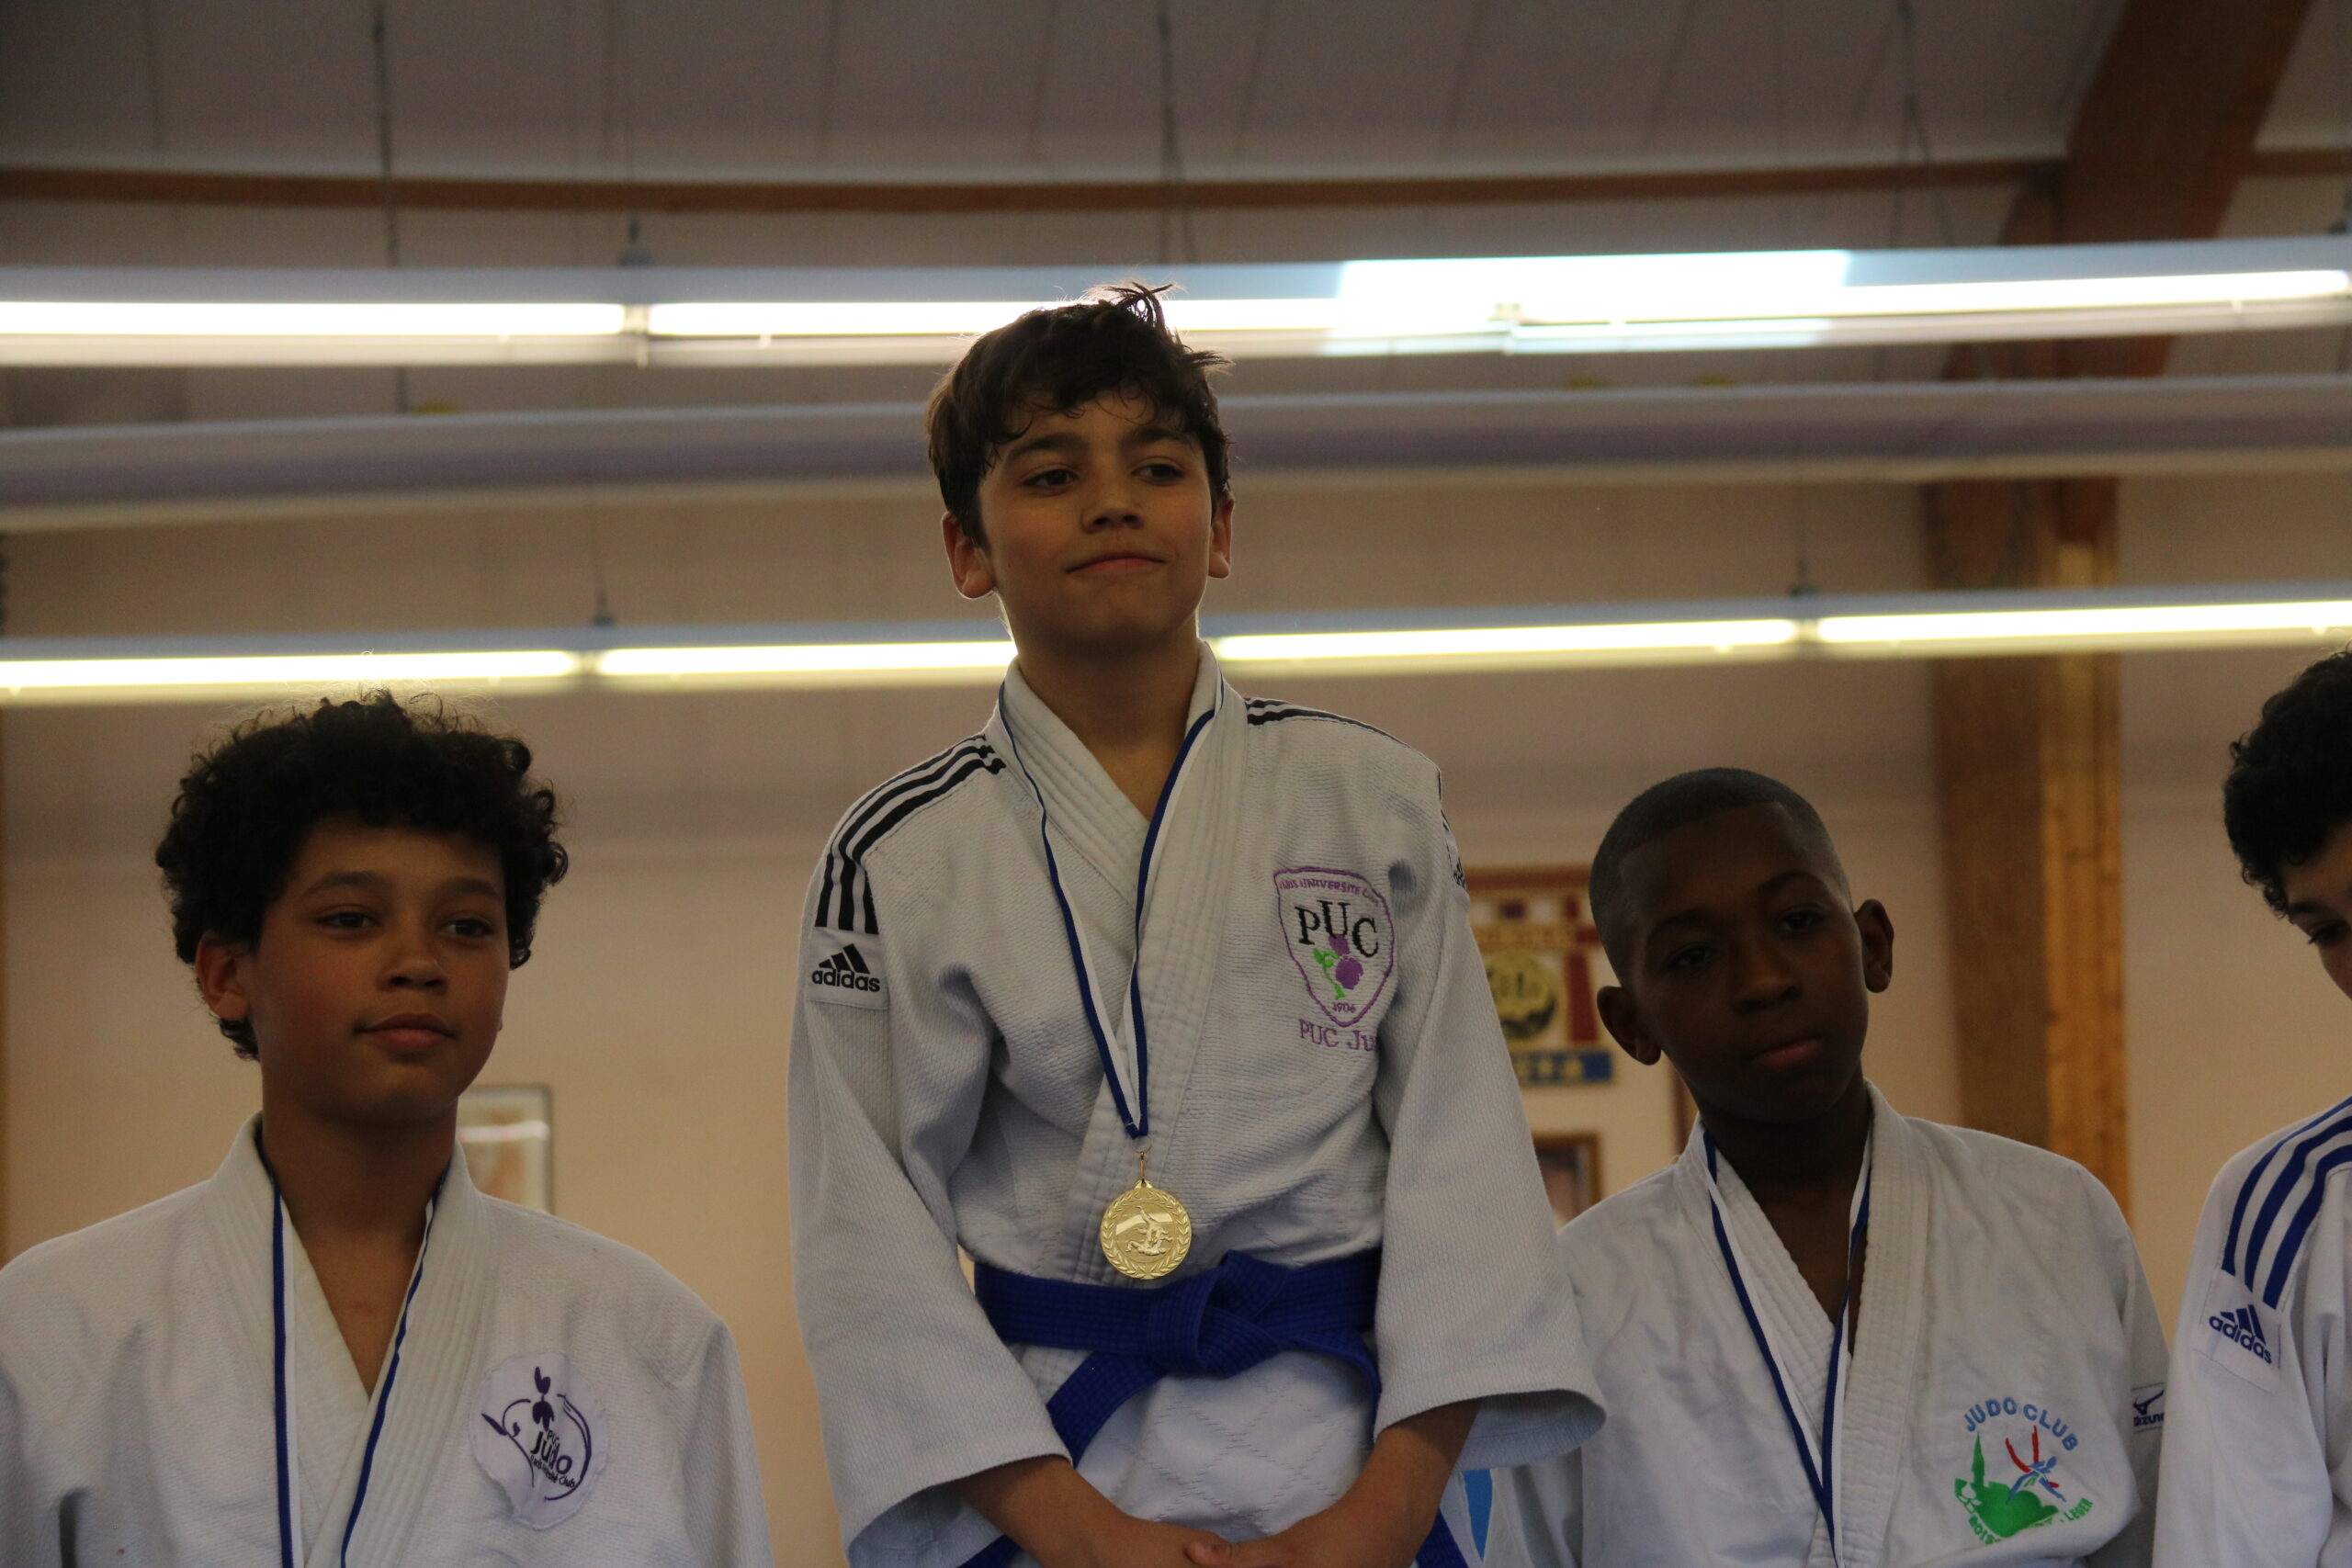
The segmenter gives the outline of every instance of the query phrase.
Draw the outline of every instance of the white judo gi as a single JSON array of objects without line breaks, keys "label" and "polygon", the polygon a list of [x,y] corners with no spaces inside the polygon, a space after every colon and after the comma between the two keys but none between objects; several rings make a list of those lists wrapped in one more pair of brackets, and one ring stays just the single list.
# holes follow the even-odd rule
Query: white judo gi
[{"label": "white judo gi", "polygon": [[2352,1210],[2343,1172],[2352,1158],[2352,1100],[2265,1139],[2228,1161],[2212,1185],[2202,1213],[2176,1330],[2156,1556],[2159,1568],[2346,1568],[2352,1561],[2352,1342],[2347,1342],[2347,1293],[2352,1293]]},{"label": "white judo gi", "polygon": [[[2052,1154],[1984,1134],[1901,1117],[1873,1092],[1873,1180],[1856,1337],[1847,1362],[1835,1559],[1791,1432],[1715,1237],[1700,1132],[1675,1165],[1581,1215],[1559,1233],[1609,1417],[1601,1434],[1572,1455],[1496,1475],[1487,1562],[1548,1568],[1824,1568],[2144,1563],[2161,1438],[2165,1348],[2135,1247],[2115,1202],[2086,1170]],[[1793,1351],[1790,1399],[1810,1427],[1820,1423],[1833,1325],[1754,1200],[1725,1160],[1718,1178],[1755,1309]]]},{"label": "white judo gi", "polygon": [[[371,1453],[377,1415],[298,1240],[284,1249],[302,1562],[400,1568],[492,1562],[571,1568],[767,1565],[772,1559],[740,1368],[728,1329],[693,1294],[644,1256],[564,1222],[480,1195],[455,1158],[440,1192],[401,1345]],[[202,1185],[29,1250],[0,1271],[0,1562],[12,1568],[109,1564],[272,1567],[279,1562],[272,1190],[248,1123],[218,1172]],[[366,1469],[365,1499],[345,1553],[345,1533]]]},{"label": "white judo gi", "polygon": [[[1431,763],[1368,726],[1233,693],[1204,647],[1192,715],[1216,708],[1163,831],[1139,980],[1149,1026],[1149,1177],[1189,1206],[1195,1232],[1179,1282],[1236,1251],[1291,1267],[1384,1248],[1374,1342],[1385,1384],[1375,1413],[1356,1373],[1333,1358],[1286,1351],[1231,1379],[1168,1378],[1125,1404],[1084,1453],[1080,1472],[1128,1512],[1246,1539],[1281,1529],[1336,1500],[1357,1474],[1375,1429],[1450,1402],[1484,1398],[1464,1467],[1510,1462],[1570,1447],[1598,1421],[1573,1303],[1561,1275],[1521,1101],[1487,985]],[[986,1265],[1057,1280],[1121,1284],[1097,1244],[1098,1216],[1137,1172],[1085,1018],[1040,839],[1038,797],[1017,763],[1001,708],[982,733],[877,788],[848,812],[809,887],[789,1089],[795,1280],[845,1542],[856,1568],[956,1568],[996,1534],[944,1483],[1017,1459],[1064,1452],[1043,1403],[1084,1358],[1079,1351],[1003,1345],[959,1271],[957,1243]],[[1023,760],[1049,807],[1059,874],[1096,964],[1096,994],[1123,999],[1135,952],[1135,886],[1147,821],[1014,671],[1004,690]]]}]

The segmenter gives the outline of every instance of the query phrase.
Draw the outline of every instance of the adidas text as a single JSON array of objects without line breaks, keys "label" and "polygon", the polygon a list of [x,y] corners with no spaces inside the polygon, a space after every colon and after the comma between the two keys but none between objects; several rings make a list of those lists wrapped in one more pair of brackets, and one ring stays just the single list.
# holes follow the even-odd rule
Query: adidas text
[{"label": "adidas text", "polygon": [[2250,1306],[2227,1314],[2215,1314],[2209,1318],[2209,1327],[2246,1350],[2267,1364],[2273,1364],[2274,1359]]},{"label": "adidas text", "polygon": [[847,943],[813,964],[807,976],[817,999],[848,1003],[861,1007],[877,1009],[886,1006],[886,984],[855,943]]}]

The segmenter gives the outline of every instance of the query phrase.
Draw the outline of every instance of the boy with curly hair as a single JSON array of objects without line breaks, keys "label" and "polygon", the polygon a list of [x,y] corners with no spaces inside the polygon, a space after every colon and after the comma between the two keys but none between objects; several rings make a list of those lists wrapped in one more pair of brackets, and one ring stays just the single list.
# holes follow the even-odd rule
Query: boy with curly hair
[{"label": "boy with curly hair", "polygon": [[[2318,1568],[2352,1562],[2352,1099],[2260,1140],[2227,1163],[2213,1182],[2201,1217],[2176,1330],[2156,1554],[2158,1568]],[[2319,660],[2265,703],[2256,728],[2234,744],[2222,797],[2225,829],[2246,881],[2310,942],[2331,981],[2352,997],[2352,651]]]},{"label": "boy with curly hair", "polygon": [[[1168,332],[1154,291],[1131,286],[1030,314],[978,340],[933,397],[928,423],[948,566],[960,593],[997,599],[1018,653],[985,728],[853,805],[810,880],[788,1102],[796,1285],[849,1559],[859,1568],[1460,1568],[1469,1537],[1436,1520],[1453,1470],[1532,1458],[1573,1445],[1598,1422],[1571,1298],[1550,1251],[1550,1220],[1430,761],[1383,733],[1329,713],[1235,693],[1195,628],[1206,581],[1230,571],[1233,503],[1209,366]],[[958,1244],[977,1261],[977,1295],[958,1267]]]},{"label": "boy with curly hair", "polygon": [[527,959],[543,892],[566,871],[552,790],[530,773],[529,749],[466,717],[380,693],[247,723],[194,761],[158,850],[179,953],[236,1055],[258,1062],[261,1106],[208,1182],[28,1251],[0,1270],[0,1562],[20,1568],[99,1562],[296,1564],[767,1564],[769,1547],[740,1371],[729,1334],[707,1308],[650,1259],[572,1225],[477,1193],[456,1147],[456,1102],[484,1066],[500,1028],[509,971]]}]

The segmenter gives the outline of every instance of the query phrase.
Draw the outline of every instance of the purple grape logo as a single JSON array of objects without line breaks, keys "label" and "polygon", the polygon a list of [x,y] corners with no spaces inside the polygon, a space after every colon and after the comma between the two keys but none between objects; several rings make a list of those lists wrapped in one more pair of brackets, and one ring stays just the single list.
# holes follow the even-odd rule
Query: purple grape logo
[{"label": "purple grape logo", "polygon": [[1332,1000],[1343,1002],[1364,975],[1363,964],[1351,953],[1343,955],[1324,948],[1316,948],[1311,955],[1333,987]]},{"label": "purple grape logo", "polygon": [[1275,882],[1283,939],[1317,1009],[1335,1024],[1352,1028],[1375,1011],[1393,968],[1393,928],[1385,896],[1367,879],[1355,873],[1323,867],[1296,867],[1276,872]]}]

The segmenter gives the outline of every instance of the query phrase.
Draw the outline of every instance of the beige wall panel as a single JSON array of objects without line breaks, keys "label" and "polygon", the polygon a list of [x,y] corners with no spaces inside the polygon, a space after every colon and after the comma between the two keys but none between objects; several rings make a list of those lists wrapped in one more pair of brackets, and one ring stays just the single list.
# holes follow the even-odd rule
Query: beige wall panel
[{"label": "beige wall panel", "polygon": [[[2241,882],[2222,828],[2220,793],[2229,742],[2253,726],[2263,700],[2316,656],[2316,649],[2127,656],[2122,678],[2124,964],[2134,1229],[2167,1325],[2184,1282],[2198,1215],[2215,1171],[2243,1146],[2352,1094],[2352,1006],[2327,982],[2311,948]],[[2352,574],[2352,484],[2327,476],[2219,477],[2124,482],[2120,570],[2125,582],[2340,579]]]}]

